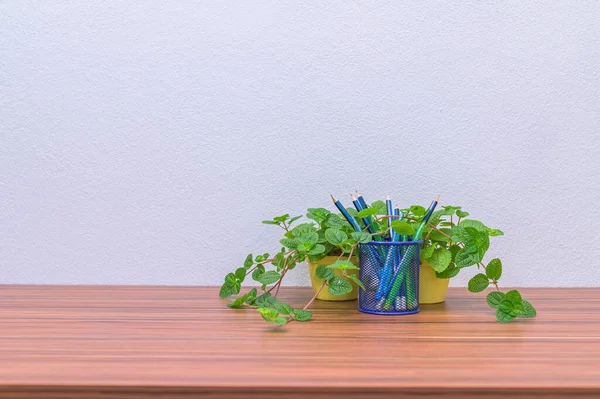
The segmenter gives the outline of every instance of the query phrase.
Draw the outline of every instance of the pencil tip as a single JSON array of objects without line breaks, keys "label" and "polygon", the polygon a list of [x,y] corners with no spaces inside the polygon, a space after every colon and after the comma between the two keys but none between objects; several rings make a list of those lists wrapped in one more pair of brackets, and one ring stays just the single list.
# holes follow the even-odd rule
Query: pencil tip
[{"label": "pencil tip", "polygon": [[435,201],[439,201],[440,195],[438,195],[435,197]]},{"label": "pencil tip", "polygon": [[388,194],[386,197],[386,200],[390,200],[390,196]]},{"label": "pencil tip", "polygon": [[331,194],[330,194],[333,201],[333,202],[337,202],[337,199]]},{"label": "pencil tip", "polygon": [[356,199],[354,195],[351,195],[352,201],[355,201]]},{"label": "pencil tip", "polygon": [[356,189],[356,193],[358,197],[361,197],[362,196],[360,192],[357,190]]}]

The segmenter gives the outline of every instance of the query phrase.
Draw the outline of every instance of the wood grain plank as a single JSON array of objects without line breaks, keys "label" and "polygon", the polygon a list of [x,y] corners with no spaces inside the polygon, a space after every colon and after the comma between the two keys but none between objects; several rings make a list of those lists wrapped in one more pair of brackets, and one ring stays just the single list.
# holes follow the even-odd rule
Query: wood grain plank
[{"label": "wood grain plank", "polygon": [[[446,304],[423,306],[420,314],[397,317],[366,315],[356,311],[356,301],[339,303],[316,301],[314,321],[306,323],[293,323],[283,328],[269,327],[254,310],[228,310],[214,287],[84,286],[0,286],[0,398],[55,398],[88,397],[93,398],[288,397],[428,397],[432,396],[457,397],[593,397],[600,396],[600,289],[523,289],[524,295],[537,306],[538,318],[507,324],[497,324],[481,293],[475,296],[464,289],[451,289]],[[311,298],[309,288],[286,288],[281,294],[283,300],[299,307]]]}]

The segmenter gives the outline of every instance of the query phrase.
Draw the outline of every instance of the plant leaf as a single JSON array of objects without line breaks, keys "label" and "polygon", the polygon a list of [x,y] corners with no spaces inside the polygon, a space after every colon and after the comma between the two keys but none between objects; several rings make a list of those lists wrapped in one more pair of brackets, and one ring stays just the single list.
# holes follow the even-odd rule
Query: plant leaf
[{"label": "plant leaf", "polygon": [[358,212],[358,217],[362,219],[362,218],[366,218],[370,216],[372,216],[378,214],[378,208],[370,207],[372,208],[367,208],[362,210]]},{"label": "plant leaf", "polygon": [[456,215],[461,218],[465,218],[465,217],[469,216],[469,212],[466,212],[459,209],[460,210],[456,210]]},{"label": "plant leaf", "polygon": [[331,244],[336,246],[343,242],[345,242],[348,238],[348,236],[341,229],[335,228],[328,228],[325,232],[325,239]]},{"label": "plant leaf", "polygon": [[491,308],[495,309],[499,308],[500,304],[505,298],[505,294],[501,292],[495,291],[494,292],[490,292],[486,297],[486,301]]},{"label": "plant leaf", "polygon": [[515,319],[515,316],[511,315],[510,313],[506,312],[499,308],[496,311],[496,318],[498,322],[504,323],[509,322]]},{"label": "plant leaf", "polygon": [[522,303],[524,308],[523,312],[517,317],[521,318],[531,318],[536,316],[536,311],[532,304],[530,302],[523,300]]},{"label": "plant leaf", "polygon": [[307,252],[307,255],[316,255],[321,254],[325,252],[325,246],[321,244],[316,244],[311,250]]},{"label": "plant leaf", "polygon": [[414,215],[419,216],[424,216],[426,213],[426,209],[422,206],[418,205],[414,205],[410,207],[410,210]]},{"label": "plant leaf", "polygon": [[479,231],[486,232],[487,235],[488,228],[481,222],[477,220],[471,219],[465,219],[460,222],[459,226],[464,228],[468,228],[469,227],[474,228]]},{"label": "plant leaf", "polygon": [[256,288],[252,288],[249,292],[237,298],[233,301],[228,304],[227,306],[231,308],[240,308],[244,303],[253,301],[255,299],[257,292]]},{"label": "plant leaf", "polygon": [[281,274],[275,271],[271,270],[272,271],[267,271],[259,276],[258,281],[259,282],[264,285],[268,285],[273,283],[277,281],[281,278]]},{"label": "plant leaf", "polygon": [[296,249],[297,247],[297,243],[294,239],[284,238],[279,241],[281,245],[290,249]]},{"label": "plant leaf", "polygon": [[316,267],[316,277],[322,280],[330,280],[334,275],[334,271],[323,264]]},{"label": "plant leaf", "polygon": [[486,274],[488,278],[493,280],[495,281],[499,280],[502,274],[502,265],[500,259],[496,258],[494,258],[489,262],[487,267],[486,270]]},{"label": "plant leaf", "polygon": [[377,200],[371,204],[371,208],[373,208],[377,209],[377,214],[383,215],[387,214],[387,206],[385,202],[380,200]]},{"label": "plant leaf", "polygon": [[435,245],[431,244],[423,247],[420,249],[421,253],[421,257],[422,259],[426,259],[430,258],[433,254],[435,249]]},{"label": "plant leaf", "polygon": [[269,307],[273,307],[277,301],[278,300],[269,293],[267,292],[259,296],[254,300],[254,305],[265,308]]},{"label": "plant leaf", "polygon": [[257,265],[256,268],[251,275],[253,280],[259,282],[259,278],[265,271],[265,267],[262,265]]},{"label": "plant leaf", "polygon": [[481,273],[480,273],[471,278],[468,283],[468,290],[471,292],[480,292],[486,289],[489,285],[489,281],[486,275]]},{"label": "plant leaf", "polygon": [[357,284],[361,289],[366,290],[365,286],[364,285],[360,280],[356,274],[349,274],[347,277],[349,278]]},{"label": "plant leaf", "polygon": [[518,290],[511,290],[506,293],[506,299],[510,300],[513,303],[521,303],[522,301],[522,297]]},{"label": "plant leaf", "polygon": [[392,221],[391,226],[394,230],[397,233],[403,235],[412,235],[415,233],[415,229],[408,223],[404,221],[397,220],[393,220],[395,221]]},{"label": "plant leaf", "polygon": [[427,263],[437,272],[443,272],[450,265],[452,257],[450,250],[443,248],[439,248],[434,251],[432,257],[428,258]]},{"label": "plant leaf", "polygon": [[337,296],[346,294],[352,291],[352,286],[348,281],[343,278],[338,276],[333,276],[329,281],[328,291],[333,295]]},{"label": "plant leaf", "polygon": [[254,263],[253,260],[253,255],[251,254],[249,254],[246,258],[243,265],[245,266],[243,267],[247,270],[252,267]]},{"label": "plant leaf", "polygon": [[372,241],[372,237],[370,233],[364,232],[354,232],[352,233],[351,234],[351,238],[357,242],[360,243],[364,244],[368,243]]},{"label": "plant leaf", "polygon": [[454,277],[459,273],[461,269],[454,266],[455,265],[450,265],[450,266],[440,273],[436,272],[436,277],[442,279],[449,279]]},{"label": "plant leaf", "polygon": [[327,267],[331,269],[350,270],[358,270],[359,268],[351,262],[347,260],[339,260],[337,261],[331,265],[327,266]]},{"label": "plant leaf", "polygon": [[285,315],[289,315],[293,312],[293,308],[289,305],[281,302],[277,302],[274,304],[274,308],[280,313]]},{"label": "plant leaf", "polygon": [[293,313],[295,320],[302,322],[304,322],[310,320],[312,316],[312,312],[302,309],[294,309]]}]

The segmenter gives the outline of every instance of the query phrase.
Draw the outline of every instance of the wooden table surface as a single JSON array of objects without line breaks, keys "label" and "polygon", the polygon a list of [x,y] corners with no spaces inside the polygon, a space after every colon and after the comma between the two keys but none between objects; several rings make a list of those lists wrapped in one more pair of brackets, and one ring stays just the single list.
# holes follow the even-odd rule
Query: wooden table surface
[{"label": "wooden table surface", "polygon": [[[232,310],[225,307],[227,300],[218,298],[216,288],[196,287],[37,286],[0,286],[0,397],[5,398],[263,398],[321,398],[430,397],[477,398],[510,396],[514,398],[545,397],[600,397],[600,289],[524,289],[522,294],[538,308],[538,318],[498,325],[482,294],[470,294],[464,289],[451,289],[446,304],[423,306],[420,314],[394,317],[361,314],[356,309],[356,302],[315,302],[313,321],[276,328],[266,325],[255,310]],[[312,296],[309,288],[285,288],[279,296],[299,307]]]}]

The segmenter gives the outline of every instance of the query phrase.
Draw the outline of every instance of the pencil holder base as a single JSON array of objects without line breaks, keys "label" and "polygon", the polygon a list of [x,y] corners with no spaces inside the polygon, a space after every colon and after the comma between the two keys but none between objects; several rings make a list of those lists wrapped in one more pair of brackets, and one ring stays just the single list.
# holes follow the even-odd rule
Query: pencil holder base
[{"label": "pencil holder base", "polygon": [[382,311],[378,311],[363,309],[359,307],[358,310],[363,313],[381,315],[393,316],[398,315],[408,315],[418,313],[420,312],[420,309],[414,309],[409,311],[397,312]]},{"label": "pencil holder base", "polygon": [[379,315],[407,315],[419,313],[419,272],[420,246],[423,241],[410,241],[408,242],[373,242],[359,245],[360,279],[364,286],[359,292],[359,299],[358,310],[364,313]]}]

